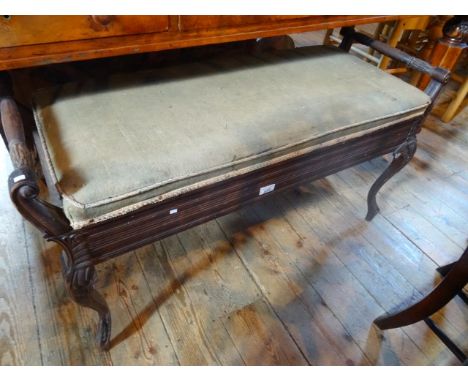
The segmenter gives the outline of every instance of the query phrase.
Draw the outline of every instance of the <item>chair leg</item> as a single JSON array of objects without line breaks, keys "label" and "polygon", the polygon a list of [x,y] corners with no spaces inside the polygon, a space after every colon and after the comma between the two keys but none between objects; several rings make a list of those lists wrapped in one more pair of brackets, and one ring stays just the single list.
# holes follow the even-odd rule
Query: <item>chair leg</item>
[{"label": "chair leg", "polygon": [[[397,22],[392,31],[387,42],[388,45],[395,48],[402,35],[406,27],[406,24],[404,20]],[[379,68],[383,70],[387,69],[391,60],[391,58],[387,56],[382,55],[380,61],[378,65]]]},{"label": "chair leg", "polygon": [[111,324],[111,317],[109,308],[104,298],[97,291],[94,287],[96,280],[96,274],[95,267],[91,265],[90,266],[78,267],[70,264],[69,258],[63,253],[62,258],[63,271],[64,276],[70,295],[74,301],[80,305],[93,309],[99,314],[99,322],[97,334],[97,342],[102,350],[108,350],[110,346]]},{"label": "chair leg", "polygon": [[466,362],[468,359],[464,352],[446,335],[444,331],[437,326],[429,317],[423,320],[429,327],[449,349],[462,363]]},{"label": "chair leg", "polygon": [[466,97],[468,93],[468,77],[466,77],[466,79],[457,92],[455,97],[450,103],[441,118],[442,121],[447,123],[451,121],[454,117],[458,110],[460,106]]},{"label": "chair leg", "polygon": [[416,136],[410,136],[404,143],[397,148],[393,154],[393,159],[391,163],[377,179],[371,187],[367,196],[368,211],[366,217],[366,221],[371,221],[379,211],[376,199],[376,196],[381,187],[395,174],[403,168],[412,158],[416,150]]},{"label": "chair leg", "polygon": [[468,247],[458,261],[454,263],[447,275],[435,288],[431,293],[415,304],[407,308],[396,313],[382,315],[373,322],[382,330],[400,327],[409,325],[425,319],[435,313],[444,306],[461,291],[468,282]]}]

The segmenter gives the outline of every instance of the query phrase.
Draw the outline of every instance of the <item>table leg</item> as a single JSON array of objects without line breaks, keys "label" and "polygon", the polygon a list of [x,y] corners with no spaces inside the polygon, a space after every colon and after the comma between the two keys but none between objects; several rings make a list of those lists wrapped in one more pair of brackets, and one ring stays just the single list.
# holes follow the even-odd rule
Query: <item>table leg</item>
[{"label": "table leg", "polygon": [[447,108],[441,118],[442,122],[449,122],[453,119],[460,107],[460,106],[466,97],[468,93],[468,77],[466,77],[464,82],[458,90],[455,97],[451,100]]}]

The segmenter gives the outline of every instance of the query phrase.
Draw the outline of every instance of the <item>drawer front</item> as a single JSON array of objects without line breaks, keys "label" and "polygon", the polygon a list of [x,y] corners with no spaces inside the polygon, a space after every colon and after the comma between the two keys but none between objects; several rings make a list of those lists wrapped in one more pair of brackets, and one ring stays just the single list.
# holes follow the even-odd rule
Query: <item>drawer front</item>
[{"label": "drawer front", "polygon": [[212,29],[232,28],[268,24],[275,24],[283,22],[289,22],[306,18],[310,18],[310,16],[302,15],[304,16],[295,16],[292,15],[288,16],[180,16],[180,29],[183,31],[194,31]]},{"label": "drawer front", "polygon": [[169,24],[169,16],[0,16],[0,48],[26,45],[87,39],[115,36],[138,34],[163,32],[168,30]]}]

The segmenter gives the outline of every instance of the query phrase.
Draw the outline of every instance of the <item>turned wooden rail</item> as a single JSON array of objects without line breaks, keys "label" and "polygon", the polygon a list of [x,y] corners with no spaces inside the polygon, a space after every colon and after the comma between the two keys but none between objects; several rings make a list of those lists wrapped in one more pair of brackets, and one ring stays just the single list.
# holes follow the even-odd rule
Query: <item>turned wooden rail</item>
[{"label": "turned wooden rail", "polygon": [[407,53],[396,48],[390,46],[380,41],[375,40],[364,34],[354,31],[354,27],[346,27],[341,29],[341,33],[344,37],[344,38],[340,46],[343,49],[348,50],[353,42],[357,42],[370,47],[386,56],[403,63],[410,68],[424,73],[430,77],[444,84],[447,83],[450,77],[450,71],[430,64]]}]

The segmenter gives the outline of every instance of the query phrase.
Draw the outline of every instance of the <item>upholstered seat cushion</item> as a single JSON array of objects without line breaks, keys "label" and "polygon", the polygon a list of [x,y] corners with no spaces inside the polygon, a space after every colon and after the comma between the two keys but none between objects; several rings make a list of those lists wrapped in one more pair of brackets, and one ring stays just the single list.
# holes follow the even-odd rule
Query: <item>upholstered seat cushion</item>
[{"label": "upholstered seat cushion", "polygon": [[284,158],[298,155],[347,137],[364,134],[422,114],[431,100],[421,91],[357,58],[332,47],[310,47],[286,51],[222,57],[109,79],[100,83],[75,83],[38,92],[34,99],[36,120],[47,163],[46,167],[63,199],[64,210],[73,227],[77,228],[127,213],[144,205],[158,202],[193,189],[261,167]]}]

